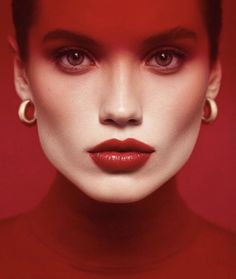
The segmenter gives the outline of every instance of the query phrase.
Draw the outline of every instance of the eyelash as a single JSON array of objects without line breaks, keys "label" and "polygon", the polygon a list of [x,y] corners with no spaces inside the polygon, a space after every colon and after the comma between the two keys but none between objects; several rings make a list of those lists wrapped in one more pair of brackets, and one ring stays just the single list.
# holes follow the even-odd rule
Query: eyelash
[{"label": "eyelash", "polygon": [[[177,72],[181,67],[185,61],[187,57],[187,55],[185,51],[176,48],[170,47],[164,47],[159,49],[152,52],[151,54],[147,56],[145,63],[146,66],[158,73],[163,74],[169,74]],[[164,61],[162,65],[158,64],[157,59],[160,58],[166,59],[165,58],[170,59],[166,65]],[[156,64],[157,65],[154,65],[150,63],[151,60],[155,60]]]},{"label": "eyelash", "polygon": [[[177,72],[181,67],[186,59],[186,55],[185,51],[176,48],[170,47],[161,47],[163,48],[156,49],[148,55],[144,56],[144,64],[153,71],[158,74],[171,74]],[[86,50],[75,47],[67,47],[69,48],[64,48],[57,50],[53,54],[53,62],[64,71],[68,73],[82,73],[88,71],[92,67],[96,66],[95,58],[89,53]],[[73,58],[80,59],[78,65],[74,65],[69,61],[73,54],[75,57]],[[88,58],[87,65],[80,65]],[[163,59],[163,64],[158,63],[158,59]],[[165,59],[168,59],[166,64]],[[151,62],[153,59],[155,63]],[[63,60],[66,59],[66,61]]]},{"label": "eyelash", "polygon": [[[91,66],[95,66],[96,65],[95,60],[92,55],[89,54],[86,50],[74,47],[71,47],[67,48],[63,48],[55,51],[53,55],[53,62],[58,66],[64,71],[70,73],[79,73],[86,72]],[[72,65],[69,61],[72,55],[76,55],[77,53],[78,57],[73,57],[82,60],[78,65]],[[81,62],[85,62],[83,61],[88,58],[89,62],[87,65],[81,65]],[[67,60],[63,62],[63,59]]]}]

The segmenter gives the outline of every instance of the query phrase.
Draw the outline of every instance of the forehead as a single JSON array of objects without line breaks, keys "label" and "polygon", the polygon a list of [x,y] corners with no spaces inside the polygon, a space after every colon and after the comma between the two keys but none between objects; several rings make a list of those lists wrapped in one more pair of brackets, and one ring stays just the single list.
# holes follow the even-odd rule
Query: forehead
[{"label": "forehead", "polygon": [[95,38],[102,40],[119,40],[149,36],[153,33],[156,33],[181,26],[196,31],[205,30],[199,0],[116,0],[54,0],[39,0],[39,16],[35,27],[42,32],[55,29],[64,29],[88,34]]}]

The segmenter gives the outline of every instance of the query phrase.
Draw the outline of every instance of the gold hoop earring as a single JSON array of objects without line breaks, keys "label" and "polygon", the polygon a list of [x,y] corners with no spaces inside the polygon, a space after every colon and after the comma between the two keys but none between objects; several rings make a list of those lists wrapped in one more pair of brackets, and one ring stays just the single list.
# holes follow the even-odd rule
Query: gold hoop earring
[{"label": "gold hoop earring", "polygon": [[218,110],[216,102],[212,99],[208,97],[206,99],[206,103],[204,104],[207,104],[209,108],[210,111],[208,116],[204,116],[203,114],[202,118],[203,122],[208,123],[209,123],[213,122],[216,118],[218,114]]},{"label": "gold hoop earring", "polygon": [[19,107],[18,111],[18,115],[21,121],[27,124],[30,124],[31,125],[35,123],[36,119],[36,116],[34,111],[33,116],[30,120],[26,115],[26,112],[27,108],[29,105],[33,105],[33,102],[29,99],[23,101],[22,102]]}]

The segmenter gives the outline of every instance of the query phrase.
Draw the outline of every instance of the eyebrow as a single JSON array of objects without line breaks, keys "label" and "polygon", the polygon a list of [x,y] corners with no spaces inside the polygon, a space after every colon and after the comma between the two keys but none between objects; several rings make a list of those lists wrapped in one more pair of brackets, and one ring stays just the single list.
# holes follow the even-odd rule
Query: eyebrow
[{"label": "eyebrow", "polygon": [[59,29],[55,29],[55,30],[48,32],[43,38],[42,42],[45,43],[53,41],[62,40],[70,41],[74,43],[79,44],[83,46],[88,46],[92,47],[96,49],[101,49],[101,44],[100,44],[95,40],[90,37],[80,33],[75,33],[67,30]]},{"label": "eyebrow", "polygon": [[[173,28],[158,34],[153,35],[141,42],[142,48],[146,48],[150,47],[154,45],[159,45],[173,41],[179,40],[182,39],[187,39],[196,40],[197,36],[196,32],[186,28],[178,26],[178,27]],[[102,50],[102,45],[92,38],[86,35],[79,33],[75,33],[67,30],[61,29],[55,29],[55,30],[48,32],[43,38],[42,42],[45,43],[52,41],[59,40],[65,40],[74,42],[79,44],[83,46],[89,46],[94,48],[98,50],[98,49]]]},{"label": "eyebrow", "polygon": [[144,40],[143,44],[141,45],[145,48],[155,45],[159,45],[174,41],[180,40],[183,39],[187,39],[196,40],[197,38],[197,33],[189,29],[187,29],[183,27],[175,27],[177,28],[170,29],[161,33],[154,35]]}]

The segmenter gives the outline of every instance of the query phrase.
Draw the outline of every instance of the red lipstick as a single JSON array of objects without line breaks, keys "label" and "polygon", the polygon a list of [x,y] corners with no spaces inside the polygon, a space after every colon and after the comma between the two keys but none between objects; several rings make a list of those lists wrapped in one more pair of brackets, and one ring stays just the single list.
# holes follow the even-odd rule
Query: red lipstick
[{"label": "red lipstick", "polygon": [[115,139],[111,139],[103,142],[88,151],[90,156],[96,165],[102,169],[106,171],[111,173],[126,172],[131,172],[136,170],[142,167],[147,161],[151,155],[155,150],[154,148],[144,143],[134,139],[129,138],[124,141],[122,141]]}]

